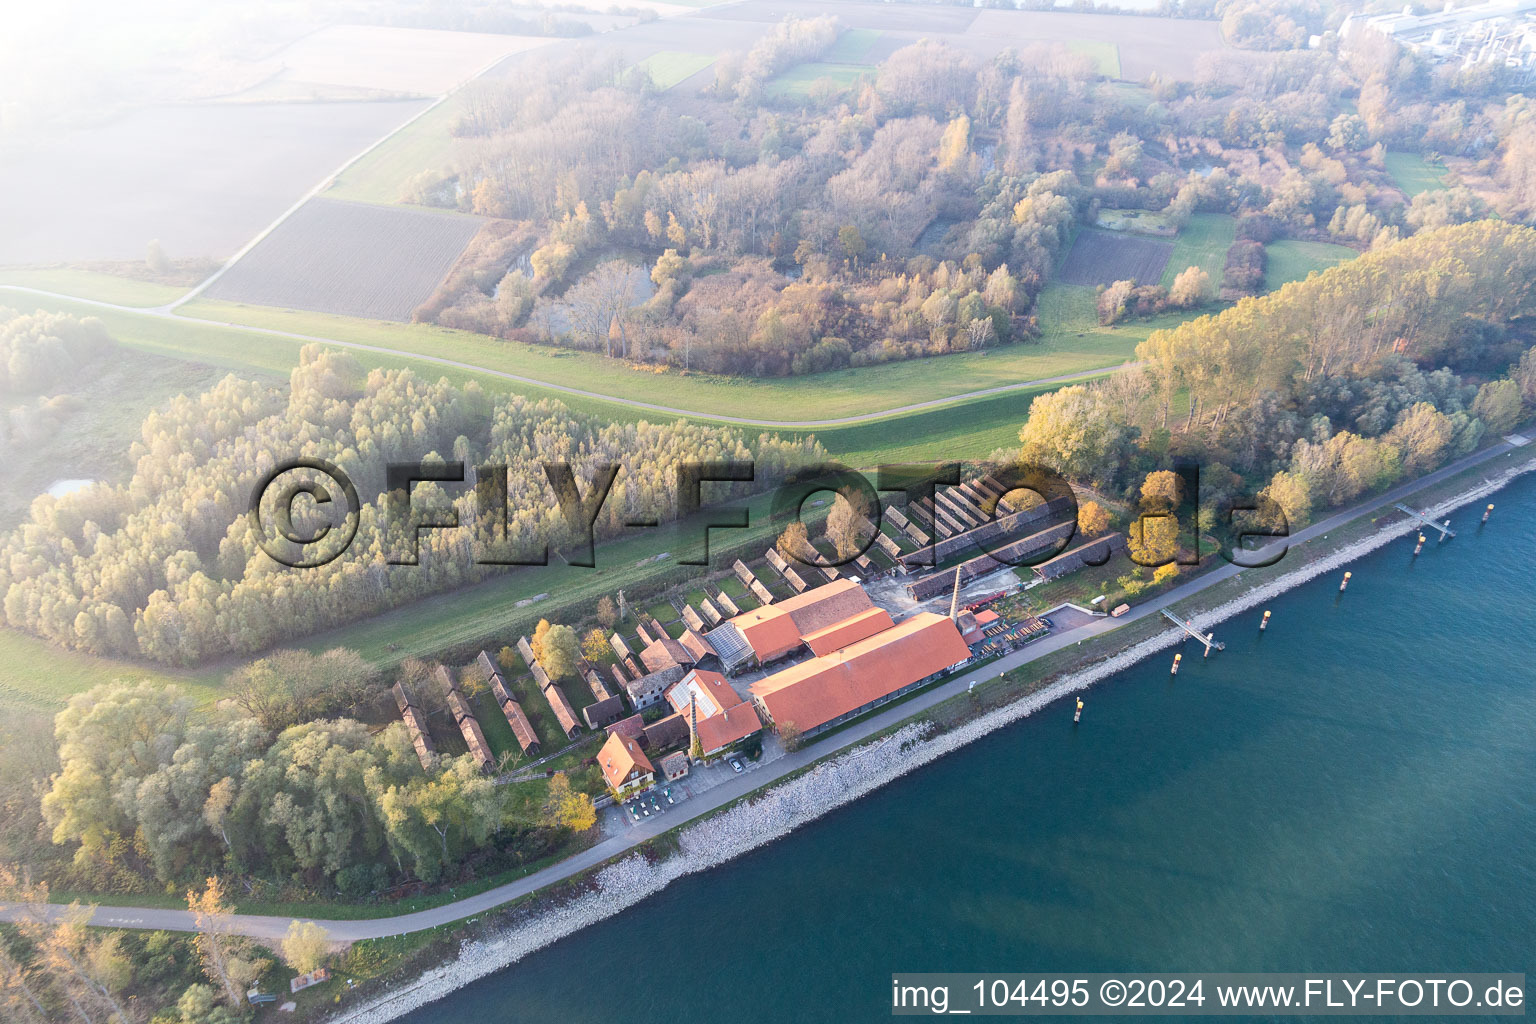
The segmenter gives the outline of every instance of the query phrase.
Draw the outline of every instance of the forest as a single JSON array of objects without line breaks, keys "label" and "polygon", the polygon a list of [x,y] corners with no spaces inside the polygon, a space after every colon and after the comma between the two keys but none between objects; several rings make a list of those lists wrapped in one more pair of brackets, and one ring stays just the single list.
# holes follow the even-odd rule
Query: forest
[{"label": "forest", "polygon": [[[720,486],[712,501],[770,487],[789,470],[822,454],[814,439],[744,438],[735,431],[693,424],[605,423],[571,413],[557,402],[488,393],[476,383],[429,382],[408,371],[366,371],[349,355],[310,347],[284,390],[230,376],[205,394],[179,397],[147,418],[132,451],[133,473],[123,485],[101,483],[58,499],[44,494],[34,501],[30,519],[0,541],[0,581],[6,625],[91,654],[132,655],[181,666],[228,654],[253,654],[279,642],[484,579],[499,567],[477,563],[477,552],[505,552],[522,560],[578,542],[544,472],[543,462],[570,462],[584,495],[600,465],[622,466],[593,528],[598,539],[614,536],[632,518],[670,520],[678,515],[677,467],[682,461],[754,461],[756,482]],[[281,460],[303,455],[328,460],[347,473],[364,499],[346,555],[321,568],[289,571],[270,557],[248,509],[255,483]],[[449,461],[508,468],[505,524],[474,514],[474,488],[420,483],[410,496],[410,508],[432,522],[457,514],[466,529],[419,531],[419,564],[395,564],[409,538],[391,535],[385,510],[386,464]]]},{"label": "forest", "polygon": [[1143,476],[1182,456],[1201,465],[1202,530],[1219,526],[1219,509],[1236,497],[1262,493],[1277,503],[1292,526],[1402,479],[1421,475],[1507,431],[1536,411],[1536,356],[1530,318],[1536,311],[1536,229],[1497,221],[1483,221],[1425,232],[1281,289],[1151,336],[1137,350],[1139,365],[1101,381],[1062,389],[1035,399],[1021,434],[1020,456],[1133,499]]},{"label": "forest", "polygon": [[[824,56],[844,31],[833,16],[785,20],[747,52],[718,58],[712,86],[696,93],[658,87],[612,52],[535,61],[515,85],[479,83],[466,102],[449,164],[412,182],[403,198],[497,218],[416,318],[500,336],[601,352],[615,358],[714,373],[779,377],[1030,341],[1041,332],[1034,303],[1081,229],[1115,210],[1153,218],[1164,232],[1175,233],[1196,213],[1233,214],[1244,225],[1222,281],[1188,278],[1176,299],[1156,285],[1119,282],[1100,310],[1104,323],[1258,293],[1264,289],[1264,243],[1286,238],[1326,241],[1368,251],[1423,230],[1531,209],[1529,101],[1498,74],[1450,73],[1387,45],[1296,44],[1296,34],[1334,29],[1342,15],[1305,2],[1280,8],[1227,2],[1212,11],[1238,45],[1283,51],[1239,78],[1218,63],[1196,68],[1187,82],[1153,78],[1134,90],[1106,81],[1089,57],[1058,46],[1008,50],[987,61],[936,39],[907,45],[849,85],[823,80],[799,96],[768,89],[777,73]],[[1414,195],[1400,191],[1385,167],[1388,149],[1475,157],[1478,175]]]}]

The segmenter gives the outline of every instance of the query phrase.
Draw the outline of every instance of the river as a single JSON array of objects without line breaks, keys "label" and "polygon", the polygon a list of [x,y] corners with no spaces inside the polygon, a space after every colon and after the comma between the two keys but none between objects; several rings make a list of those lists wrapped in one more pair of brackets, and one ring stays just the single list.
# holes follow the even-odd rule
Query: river
[{"label": "river", "polygon": [[1536,924],[1536,476],[1525,476],[1497,495],[1493,521],[1479,529],[1480,503],[1454,514],[1459,536],[1413,557],[1406,537],[1356,563],[1346,595],[1332,573],[1270,602],[1272,626],[1260,635],[1258,608],[1216,628],[1228,648],[1206,661],[1189,645],[1178,678],[1162,653],[1087,693],[1083,723],[1074,728],[1066,701],[991,735],[722,868],[683,878],[651,899],[404,1018],[414,1024],[529,1023],[885,1021],[893,971],[1530,971]]}]

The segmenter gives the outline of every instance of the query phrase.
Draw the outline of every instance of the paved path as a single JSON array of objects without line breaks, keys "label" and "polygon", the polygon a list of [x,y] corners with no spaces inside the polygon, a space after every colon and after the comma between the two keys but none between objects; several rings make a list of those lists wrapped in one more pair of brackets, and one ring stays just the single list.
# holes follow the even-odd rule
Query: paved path
[{"label": "paved path", "polygon": [[[1228,563],[1142,604],[1120,618],[1099,618],[1068,632],[1047,637],[974,671],[959,675],[896,706],[850,725],[824,742],[790,753],[708,790],[657,817],[646,820],[575,855],[525,877],[440,907],[392,917],[353,921],[319,921],[336,941],[385,937],[438,926],[476,916],[579,873],[627,851],[665,831],[699,817],[829,755],[849,747],[964,692],[971,682],[987,679],[1149,615],[1244,571]],[[1320,537],[1367,512],[1409,496],[1465,470],[1498,459],[1514,449],[1510,443],[1502,442],[1414,481],[1409,482],[1293,534],[1289,539],[1254,553],[1262,557],[1281,543],[1298,543]],[[111,907],[98,907],[91,923],[99,926],[180,931],[194,930],[192,915],[186,910]],[[235,914],[230,927],[238,933],[266,939],[281,938],[293,918]],[[15,919],[15,909],[0,904],[0,920]],[[65,908],[51,907],[55,915]]]},{"label": "paved path", "polygon": [[11,291],[78,303],[104,309],[205,326],[232,329],[308,343],[314,343],[433,364],[525,384],[568,395],[605,402],[616,405],[674,416],[740,425],[786,429],[805,429],[851,425],[962,403],[989,396],[1042,386],[1090,379],[1140,364],[1134,363],[1102,367],[970,391],[918,403],[912,403],[866,413],[828,419],[778,420],[728,415],[647,402],[561,384],[444,357],[320,336],[183,315],[174,311],[179,302],[157,307],[133,307],[18,285],[0,284],[0,291]]}]

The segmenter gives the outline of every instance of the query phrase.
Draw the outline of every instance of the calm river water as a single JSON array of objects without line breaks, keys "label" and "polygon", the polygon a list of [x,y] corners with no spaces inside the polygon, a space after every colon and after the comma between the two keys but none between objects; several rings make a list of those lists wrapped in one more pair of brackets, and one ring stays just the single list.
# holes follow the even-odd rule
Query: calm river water
[{"label": "calm river water", "polygon": [[1253,971],[1531,971],[1536,929],[1536,483],[1529,475],[1496,496],[1494,519],[1479,531],[1480,504],[1454,516],[1460,536],[1413,559],[1408,538],[1353,565],[1354,579],[1342,598],[1331,575],[1275,600],[1269,632],[1258,634],[1258,608],[1216,629],[1229,646],[1206,663],[1192,647],[1176,680],[1162,654],[1087,694],[1083,725],[1073,729],[1069,705],[1060,702],[724,868],[682,880],[654,898],[406,1018],[415,1024],[502,1022],[725,1024],[887,1020],[891,972],[1184,970]]}]

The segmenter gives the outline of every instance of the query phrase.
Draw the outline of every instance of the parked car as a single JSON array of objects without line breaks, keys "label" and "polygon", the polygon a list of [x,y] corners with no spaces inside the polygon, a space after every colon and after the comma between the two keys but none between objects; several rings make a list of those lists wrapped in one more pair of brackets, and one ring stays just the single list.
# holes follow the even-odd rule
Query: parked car
[{"label": "parked car", "polygon": [[734,772],[738,774],[742,773],[744,769],[740,762],[737,758],[733,757],[729,759],[729,763]]}]

